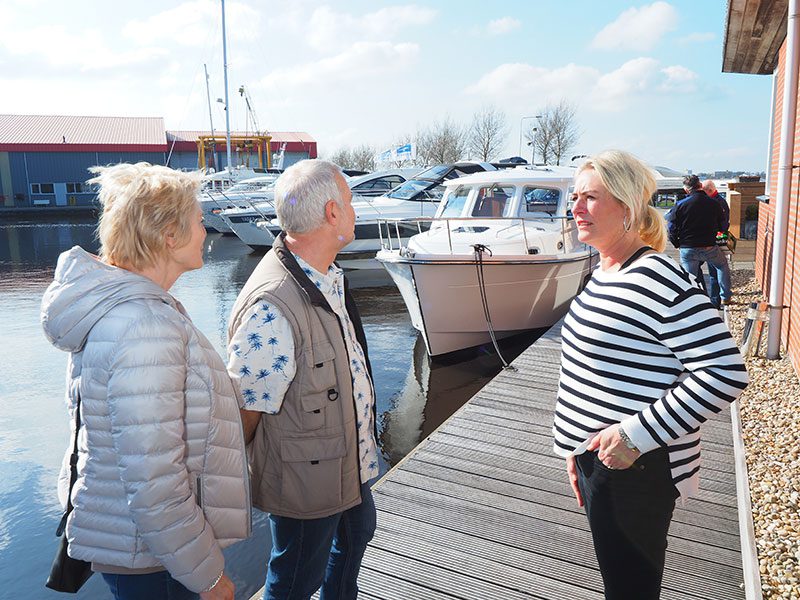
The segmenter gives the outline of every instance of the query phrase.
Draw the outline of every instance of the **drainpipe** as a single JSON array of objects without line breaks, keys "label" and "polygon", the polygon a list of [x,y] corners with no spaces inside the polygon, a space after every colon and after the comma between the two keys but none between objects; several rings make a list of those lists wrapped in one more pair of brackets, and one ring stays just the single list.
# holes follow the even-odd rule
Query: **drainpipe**
[{"label": "drainpipe", "polygon": [[768,154],[766,163],[765,192],[765,196],[770,196],[771,191],[772,175],[771,170],[774,145],[774,139],[775,111],[778,76],[777,72],[773,72],[773,76],[770,107],[771,107],[768,140]]},{"label": "drainpipe", "polygon": [[798,70],[800,66],[800,21],[798,13],[798,4],[800,0],[789,0],[786,58],[784,81],[784,92],[777,192],[776,198],[769,300],[770,308],[767,359],[780,359],[780,349],[782,322],[789,215],[795,136],[798,84]]}]

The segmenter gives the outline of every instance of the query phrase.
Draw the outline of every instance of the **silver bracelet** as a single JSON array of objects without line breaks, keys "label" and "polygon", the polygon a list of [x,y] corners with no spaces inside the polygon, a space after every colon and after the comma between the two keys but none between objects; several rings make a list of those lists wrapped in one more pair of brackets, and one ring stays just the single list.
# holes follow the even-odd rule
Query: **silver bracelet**
[{"label": "silver bracelet", "polygon": [[621,439],[627,448],[633,451],[640,452],[639,450],[621,426],[618,429]]},{"label": "silver bracelet", "polygon": [[224,574],[224,569],[216,578],[210,586],[202,591],[201,593],[205,593],[211,591],[219,582],[222,578]]}]

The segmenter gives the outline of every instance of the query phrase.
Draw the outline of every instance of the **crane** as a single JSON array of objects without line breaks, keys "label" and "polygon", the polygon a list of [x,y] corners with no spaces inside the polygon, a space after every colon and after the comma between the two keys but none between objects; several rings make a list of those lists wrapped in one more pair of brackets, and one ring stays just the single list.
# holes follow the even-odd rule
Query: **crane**
[{"label": "crane", "polygon": [[[240,95],[245,99],[247,110],[247,116],[252,123],[255,135],[261,135],[260,129],[255,112],[253,108],[251,98],[244,85],[241,85],[238,90]],[[246,132],[249,128],[247,118],[246,120]]]}]

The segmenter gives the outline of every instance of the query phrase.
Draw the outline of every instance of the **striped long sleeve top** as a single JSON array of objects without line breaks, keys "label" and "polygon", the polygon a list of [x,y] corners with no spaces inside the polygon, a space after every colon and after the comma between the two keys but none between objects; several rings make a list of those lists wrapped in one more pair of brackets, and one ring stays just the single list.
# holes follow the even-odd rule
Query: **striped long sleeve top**
[{"label": "striped long sleeve top", "polygon": [[668,448],[673,482],[684,498],[696,494],[700,464],[700,425],[737,398],[748,383],[748,376],[740,354],[728,330],[694,278],[664,254],[649,254],[616,272],[604,272],[598,267],[584,290],[573,302],[562,329],[562,360],[553,431],[555,452],[563,457],[582,453],[596,433],[618,422],[643,454],[660,447]]}]

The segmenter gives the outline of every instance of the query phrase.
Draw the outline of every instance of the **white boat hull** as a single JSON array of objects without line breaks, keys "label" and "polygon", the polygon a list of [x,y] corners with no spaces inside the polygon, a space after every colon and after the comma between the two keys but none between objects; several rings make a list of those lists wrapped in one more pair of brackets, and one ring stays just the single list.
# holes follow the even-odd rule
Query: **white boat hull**
[{"label": "white boat hull", "polygon": [[[396,284],[408,308],[413,326],[423,334],[429,355],[435,356],[483,344],[491,341],[482,303],[475,261],[470,257],[444,257],[440,259],[422,259],[404,258],[395,251],[380,251],[377,256]],[[569,257],[552,258],[494,257],[482,263],[486,297],[496,337],[501,338],[527,330],[551,326],[565,315],[573,298],[579,293],[590,273],[594,258],[585,252]]]}]

